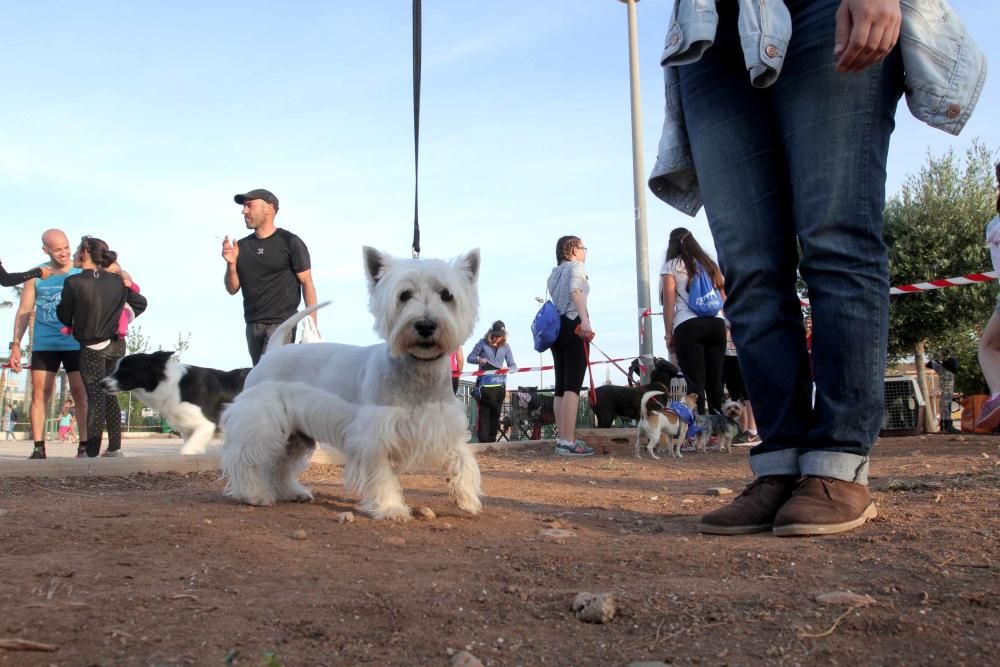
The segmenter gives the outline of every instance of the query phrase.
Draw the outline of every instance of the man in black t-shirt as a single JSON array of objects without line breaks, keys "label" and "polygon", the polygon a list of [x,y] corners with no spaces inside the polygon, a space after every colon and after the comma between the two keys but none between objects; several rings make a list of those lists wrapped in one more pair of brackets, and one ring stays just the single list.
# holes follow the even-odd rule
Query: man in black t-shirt
[{"label": "man in black t-shirt", "polygon": [[[309,250],[299,237],[284,229],[277,228],[274,223],[279,204],[276,196],[266,189],[255,189],[243,194],[235,194],[234,201],[243,207],[242,211],[246,225],[253,233],[233,244],[227,235],[223,242],[222,256],[227,264],[224,281],[227,290],[231,295],[243,290],[247,343],[253,365],[257,364],[271,334],[277,326],[298,310],[301,294],[307,307],[316,304],[316,291],[312,280]],[[295,329],[289,332],[288,342],[294,341]],[[316,320],[316,312],[310,314]]]}]

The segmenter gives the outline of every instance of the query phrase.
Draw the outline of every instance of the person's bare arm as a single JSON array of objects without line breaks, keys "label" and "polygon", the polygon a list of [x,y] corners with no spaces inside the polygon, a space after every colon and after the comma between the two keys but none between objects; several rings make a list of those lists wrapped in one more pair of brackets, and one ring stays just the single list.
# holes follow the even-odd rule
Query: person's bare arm
[{"label": "person's bare arm", "polygon": [[[317,301],[316,291],[311,274],[311,269],[295,274],[301,285],[305,306],[308,307],[315,305]],[[311,313],[314,323],[318,324],[317,311]]]},{"label": "person's bare arm", "polygon": [[580,329],[580,333],[587,339],[593,338],[595,334],[590,320],[586,297],[581,290],[571,290],[570,297],[581,319]]},{"label": "person's bare arm", "polygon": [[836,66],[838,71],[846,73],[857,73],[882,60],[895,46],[899,37],[901,22],[900,0],[843,0],[836,13],[835,44],[835,55],[838,59]]},{"label": "person's bare arm", "polygon": [[663,310],[662,315],[665,333],[665,339],[668,351],[673,351],[672,333],[676,298],[676,282],[674,278],[671,274],[663,274],[661,277],[661,289],[663,297]]},{"label": "person's bare arm", "polygon": [[12,341],[14,345],[10,348],[10,359],[11,369],[15,372],[20,372],[22,368],[20,347],[22,339],[30,324],[32,314],[35,308],[36,300],[35,279],[24,282],[18,309],[15,315]]},{"label": "person's bare arm", "polygon": [[223,239],[222,256],[226,263],[226,272],[224,278],[224,283],[228,293],[234,296],[240,289],[240,283],[236,268],[237,259],[239,254],[238,243],[230,241],[228,235]]}]

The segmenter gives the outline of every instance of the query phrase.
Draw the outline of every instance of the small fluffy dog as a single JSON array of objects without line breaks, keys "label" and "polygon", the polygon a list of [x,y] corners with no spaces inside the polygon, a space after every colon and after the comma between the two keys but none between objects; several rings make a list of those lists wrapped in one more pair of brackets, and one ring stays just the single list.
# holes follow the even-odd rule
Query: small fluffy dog
[{"label": "small fluffy dog", "polygon": [[227,371],[182,364],[172,360],[174,351],[160,351],[152,353],[139,353],[128,355],[119,360],[113,373],[101,380],[102,389],[110,393],[132,390],[142,403],[158,412],[185,439],[180,454],[203,454],[217,430],[223,409],[242,391],[249,368]]},{"label": "small fluffy dog", "polygon": [[478,248],[452,262],[430,259],[399,259],[365,246],[363,254],[375,330],[385,342],[367,347],[338,344],[282,345],[285,332],[319,305],[306,309],[279,326],[270,339],[266,353],[247,378],[246,389],[223,414],[224,438],[221,465],[226,484],[225,494],[252,505],[271,505],[280,500],[309,501],[313,495],[297,478],[307,466],[317,440],[333,445],[345,455],[345,488],[360,495],[359,509],[375,519],[410,520],[411,512],[404,500],[398,474],[419,465],[439,465],[446,471],[450,495],[460,509],[475,515],[481,510],[480,471],[468,443],[465,410],[452,392],[449,354],[470,337],[478,312],[477,284],[480,262]]},{"label": "small fluffy dog", "polygon": [[714,415],[699,415],[696,419],[696,425],[700,430],[695,439],[695,450],[704,453],[707,448],[707,444],[711,435],[717,435],[720,447],[720,451],[727,452],[731,451],[732,440],[740,432],[739,419],[742,413],[742,406],[739,402],[728,400],[722,404],[722,414]]},{"label": "small fluffy dog", "polygon": [[[653,459],[660,459],[655,453],[661,434],[667,435],[667,455],[681,459],[680,447],[686,436],[688,428],[688,421],[671,408],[666,394],[661,391],[648,391],[643,396],[641,402],[641,417],[639,421],[635,447],[635,458],[641,458],[641,437],[647,437],[647,451]],[[681,401],[693,415],[697,405],[697,394],[688,394]]]}]

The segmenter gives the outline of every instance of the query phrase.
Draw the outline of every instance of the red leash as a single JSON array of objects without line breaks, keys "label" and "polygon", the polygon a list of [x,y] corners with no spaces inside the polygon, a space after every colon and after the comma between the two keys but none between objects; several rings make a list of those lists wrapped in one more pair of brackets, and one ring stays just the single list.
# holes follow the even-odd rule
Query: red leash
[{"label": "red leash", "polygon": [[[588,401],[592,410],[596,409],[597,403],[596,389],[593,381],[589,350],[592,344],[593,334],[590,335],[590,341],[586,336],[581,333],[580,325],[577,325],[575,332],[583,341],[590,387],[588,393]],[[614,363],[609,356],[608,359]]]}]

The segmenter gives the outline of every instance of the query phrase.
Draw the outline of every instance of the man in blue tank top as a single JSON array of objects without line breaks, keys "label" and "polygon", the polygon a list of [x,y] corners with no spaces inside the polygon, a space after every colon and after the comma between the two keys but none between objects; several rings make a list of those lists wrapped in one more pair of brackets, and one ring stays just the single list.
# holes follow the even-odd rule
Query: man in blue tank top
[{"label": "man in blue tank top", "polygon": [[34,449],[29,459],[46,459],[45,442],[45,421],[57,374],[61,366],[65,369],[77,410],[81,441],[86,441],[86,414],[87,402],[85,389],[79,370],[79,344],[72,336],[61,333],[62,325],[56,315],[56,308],[60,302],[64,283],[67,277],[81,271],[73,266],[72,249],[65,233],[57,229],[48,229],[42,236],[42,250],[51,259],[46,265],[52,272],[47,279],[32,279],[25,282],[14,324],[13,340],[10,344],[10,362],[13,372],[21,372],[21,340],[30,327],[33,312],[34,323],[30,340],[32,344],[31,368],[32,394],[30,418]]}]

